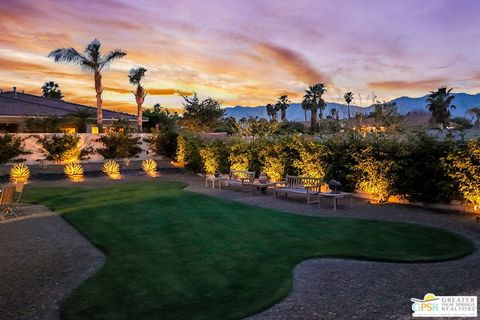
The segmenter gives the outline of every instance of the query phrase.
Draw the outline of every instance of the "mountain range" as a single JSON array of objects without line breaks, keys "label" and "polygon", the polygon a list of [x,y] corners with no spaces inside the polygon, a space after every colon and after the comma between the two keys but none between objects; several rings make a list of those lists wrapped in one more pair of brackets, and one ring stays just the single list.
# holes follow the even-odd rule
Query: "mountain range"
[{"label": "mountain range", "polygon": [[[474,107],[480,107],[480,94],[472,95],[465,93],[456,93],[453,102],[456,108],[451,110],[452,117],[461,117],[472,118],[468,114],[468,110]],[[429,111],[426,109],[427,101],[427,95],[418,98],[404,97],[399,97],[390,101],[397,103],[399,113],[403,115],[412,112],[425,113]],[[231,116],[238,120],[242,118],[256,117],[261,118],[268,119],[265,106],[249,107],[245,106],[226,107],[226,116]],[[305,113],[300,103],[291,103],[286,113],[288,121],[305,121]],[[323,113],[324,117],[330,114],[330,110],[333,108],[338,109],[340,118],[347,118],[347,105],[331,102],[327,102],[327,106]],[[351,115],[358,113],[369,113],[373,110],[373,106],[365,107],[360,107],[350,105]],[[310,113],[307,111],[307,121],[310,121]]]}]

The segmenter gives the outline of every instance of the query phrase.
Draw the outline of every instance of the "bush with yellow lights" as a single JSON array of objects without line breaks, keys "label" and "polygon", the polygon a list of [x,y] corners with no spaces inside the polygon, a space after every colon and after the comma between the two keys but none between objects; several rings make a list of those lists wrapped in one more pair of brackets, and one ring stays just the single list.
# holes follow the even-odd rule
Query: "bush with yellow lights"
[{"label": "bush with yellow lights", "polygon": [[10,171],[10,180],[14,183],[26,183],[28,180],[30,176],[30,171],[28,167],[28,166],[23,163],[18,163],[13,166]]},{"label": "bush with yellow lights", "polygon": [[345,191],[361,190],[375,196],[378,201],[385,201],[391,196],[396,196],[412,202],[448,202],[455,199],[467,201],[478,207],[480,206],[480,162],[479,139],[467,142],[457,141],[447,138],[442,140],[423,133],[416,133],[400,138],[389,135],[371,135],[363,136],[352,134],[326,137],[316,140],[310,137],[292,134],[288,135],[274,135],[251,140],[230,139],[226,140],[203,140],[196,136],[181,135],[178,142],[177,157],[187,163],[187,168],[193,171],[211,174],[218,171],[226,174],[230,169],[263,172],[272,180],[281,180],[286,174],[319,177],[327,181],[335,179],[341,182]]},{"label": "bush with yellow lights", "polygon": [[103,172],[112,179],[119,179],[121,178],[120,171],[120,167],[118,163],[113,160],[109,160],[105,162],[102,167],[102,172]]}]

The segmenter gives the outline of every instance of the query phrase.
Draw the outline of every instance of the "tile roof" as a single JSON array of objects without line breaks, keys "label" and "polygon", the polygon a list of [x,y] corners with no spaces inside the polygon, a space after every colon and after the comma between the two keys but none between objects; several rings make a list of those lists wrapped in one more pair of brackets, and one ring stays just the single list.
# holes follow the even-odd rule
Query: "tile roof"
[{"label": "tile roof", "polygon": [[[37,96],[25,93],[9,91],[10,92],[0,92],[0,116],[15,116],[19,117],[32,116],[53,116],[64,117],[78,110],[88,109],[89,110],[96,114],[96,109],[97,108],[79,104],[67,102],[62,100],[46,98],[41,96]],[[122,118],[126,118],[132,121],[136,120],[136,115],[103,109],[102,111],[104,120],[109,120]]]}]

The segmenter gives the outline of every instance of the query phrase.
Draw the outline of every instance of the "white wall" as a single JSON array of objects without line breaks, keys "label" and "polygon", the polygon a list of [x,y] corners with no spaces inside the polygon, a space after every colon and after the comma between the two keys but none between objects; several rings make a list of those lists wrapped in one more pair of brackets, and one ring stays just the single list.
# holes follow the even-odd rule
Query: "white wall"
[{"label": "white wall", "polygon": [[[56,135],[64,135],[59,133],[55,134],[39,133],[40,134],[30,133],[19,133],[13,135],[24,138],[24,145],[26,150],[32,152],[32,154],[19,157],[25,159],[26,159],[26,165],[39,164],[40,160],[44,160],[45,156],[42,152],[42,147],[34,136],[40,136],[40,137]],[[100,148],[104,145],[96,141],[101,135],[88,133],[79,133],[80,139],[80,148],[88,147],[89,146],[95,148],[93,149]],[[133,134],[133,136],[141,136],[141,144],[142,152],[137,159],[142,160],[147,158],[151,158],[155,155],[148,151],[148,144],[144,140],[152,135],[147,133],[143,133],[141,134]],[[102,156],[97,153],[89,156],[89,159],[81,162],[103,162],[104,160]],[[46,162],[50,164],[54,162]]]}]

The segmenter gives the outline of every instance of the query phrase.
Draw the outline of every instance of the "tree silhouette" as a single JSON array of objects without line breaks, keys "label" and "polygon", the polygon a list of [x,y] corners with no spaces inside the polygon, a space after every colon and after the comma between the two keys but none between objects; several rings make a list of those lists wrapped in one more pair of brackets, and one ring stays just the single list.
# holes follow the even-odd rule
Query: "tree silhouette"
[{"label": "tree silhouette", "polygon": [[350,104],[354,99],[353,94],[352,92],[348,92],[344,94],[344,99],[347,104],[347,108],[348,120],[352,119],[351,118],[350,108]]},{"label": "tree silhouette", "polygon": [[125,56],[127,54],[123,51],[118,49],[111,51],[105,55],[102,55],[100,51],[101,45],[100,41],[98,39],[94,39],[85,49],[83,53],[78,52],[75,48],[61,48],[50,52],[48,56],[53,58],[55,62],[60,62],[73,63],[81,67],[85,71],[93,73],[95,85],[97,105],[97,124],[100,132],[103,131],[102,95],[103,91],[101,70],[109,66],[112,62]]},{"label": "tree silhouette", "polygon": [[455,97],[451,92],[452,89],[448,89],[448,91],[446,87],[442,87],[435,91],[431,91],[427,99],[427,109],[431,112],[434,119],[436,123],[441,125],[443,130],[447,127],[450,116],[450,109],[455,109],[456,108],[452,103]]},{"label": "tree silhouette", "polygon": [[136,68],[131,69],[129,75],[128,74],[129,81],[132,85],[136,86],[136,90],[132,92],[134,94],[137,105],[137,131],[142,133],[142,113],[144,100],[147,94],[142,85],[141,86],[141,82],[146,73],[147,69],[142,67],[134,69]]},{"label": "tree silhouette", "polygon": [[52,99],[57,99],[61,100],[64,97],[60,89],[59,90],[59,85],[53,81],[48,81],[50,82],[45,82],[41,89],[42,89],[43,97],[49,98]]},{"label": "tree silhouette", "polygon": [[474,107],[468,110],[468,114],[472,115],[475,119],[475,126],[480,127],[480,107]]},{"label": "tree silhouette", "polygon": [[280,110],[281,114],[281,121],[285,121],[286,119],[286,111],[289,106],[289,104],[291,101],[289,100],[287,95],[283,95],[279,97],[275,106],[278,109],[276,110]]},{"label": "tree silhouette", "polygon": [[270,118],[270,120],[277,120],[277,115],[278,109],[272,104],[267,104],[266,106],[266,110],[267,114]]},{"label": "tree silhouette", "polygon": [[302,102],[302,107],[308,110],[310,110],[311,114],[311,131],[318,131],[317,114],[320,109],[320,117],[322,117],[322,111],[325,109],[326,105],[325,101],[322,99],[322,95],[327,91],[325,85],[321,83],[319,83],[310,86],[308,90],[306,90]]},{"label": "tree silhouette", "polygon": [[94,111],[88,108],[77,108],[74,112],[70,113],[68,117],[71,118],[78,127],[79,133],[86,133],[87,131],[87,125],[93,123],[94,123],[95,113]]}]

